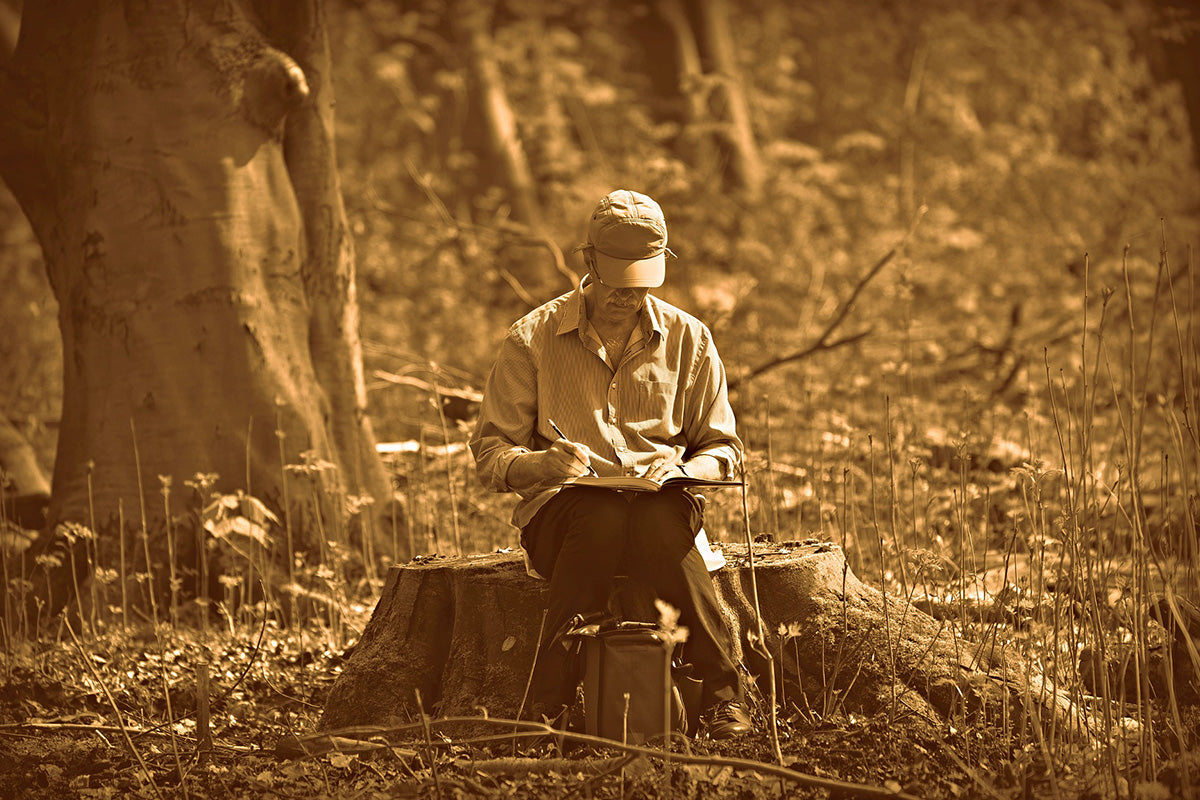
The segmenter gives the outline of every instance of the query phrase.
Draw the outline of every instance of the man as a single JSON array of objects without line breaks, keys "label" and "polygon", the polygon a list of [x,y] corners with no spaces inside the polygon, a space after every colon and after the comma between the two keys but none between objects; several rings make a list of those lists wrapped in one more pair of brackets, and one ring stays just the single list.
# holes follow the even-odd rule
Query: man
[{"label": "man", "polygon": [[[604,488],[560,486],[563,479],[584,474],[666,476],[681,473],[705,479],[737,476],[742,447],[728,400],[725,371],[705,324],[647,292],[664,283],[668,233],[661,208],[651,197],[619,189],[601,199],[592,214],[582,249],[588,272],[578,288],[532,311],[509,329],[489,378],[471,447],[481,481],[494,491],[515,491],[522,497],[513,514],[531,573],[550,579],[545,641],[577,613],[604,610],[615,575],[626,574],[647,581],[664,601],[681,610],[680,623],[690,630],[685,652],[702,681],[708,736],[725,738],[749,731],[751,724],[714,588],[694,539],[702,523],[702,501],[682,488],[666,488],[658,492],[620,492]],[[553,717],[572,701],[574,686],[566,678],[561,648],[543,646],[534,675],[534,707]]]}]

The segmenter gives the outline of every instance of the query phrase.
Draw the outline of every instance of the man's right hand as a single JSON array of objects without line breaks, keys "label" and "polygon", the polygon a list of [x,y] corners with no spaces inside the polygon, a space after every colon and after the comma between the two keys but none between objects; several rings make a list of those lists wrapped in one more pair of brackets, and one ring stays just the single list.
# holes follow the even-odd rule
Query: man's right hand
[{"label": "man's right hand", "polygon": [[554,442],[548,450],[542,452],[542,471],[545,478],[557,480],[586,474],[589,470],[590,460],[590,452],[586,446],[561,438]]}]

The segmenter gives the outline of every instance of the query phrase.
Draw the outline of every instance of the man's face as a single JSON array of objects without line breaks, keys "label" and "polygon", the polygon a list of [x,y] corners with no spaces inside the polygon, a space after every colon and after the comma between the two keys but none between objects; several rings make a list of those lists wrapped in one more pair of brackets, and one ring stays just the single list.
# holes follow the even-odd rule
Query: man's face
[{"label": "man's face", "polygon": [[591,293],[590,314],[593,322],[612,325],[627,325],[635,319],[641,310],[649,288],[615,288],[605,285],[600,279],[596,271],[591,269],[592,280],[589,285]]}]

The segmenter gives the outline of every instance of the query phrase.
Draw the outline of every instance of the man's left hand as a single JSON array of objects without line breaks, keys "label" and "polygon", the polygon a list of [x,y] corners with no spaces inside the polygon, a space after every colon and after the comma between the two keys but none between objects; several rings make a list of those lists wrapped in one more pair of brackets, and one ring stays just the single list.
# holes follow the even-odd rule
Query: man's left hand
[{"label": "man's left hand", "polygon": [[665,458],[660,458],[653,462],[641,476],[657,482],[663,481],[671,477],[684,474],[678,463],[671,459]]}]

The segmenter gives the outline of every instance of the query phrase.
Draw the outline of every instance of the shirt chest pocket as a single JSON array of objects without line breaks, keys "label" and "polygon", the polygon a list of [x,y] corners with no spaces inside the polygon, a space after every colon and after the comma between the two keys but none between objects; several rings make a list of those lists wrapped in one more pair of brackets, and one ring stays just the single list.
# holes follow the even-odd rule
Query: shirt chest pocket
[{"label": "shirt chest pocket", "polygon": [[661,435],[670,436],[679,430],[681,422],[680,414],[677,407],[678,384],[672,381],[646,380],[636,380],[632,388],[633,402],[629,421],[630,425],[642,429],[643,433],[653,431]]}]

